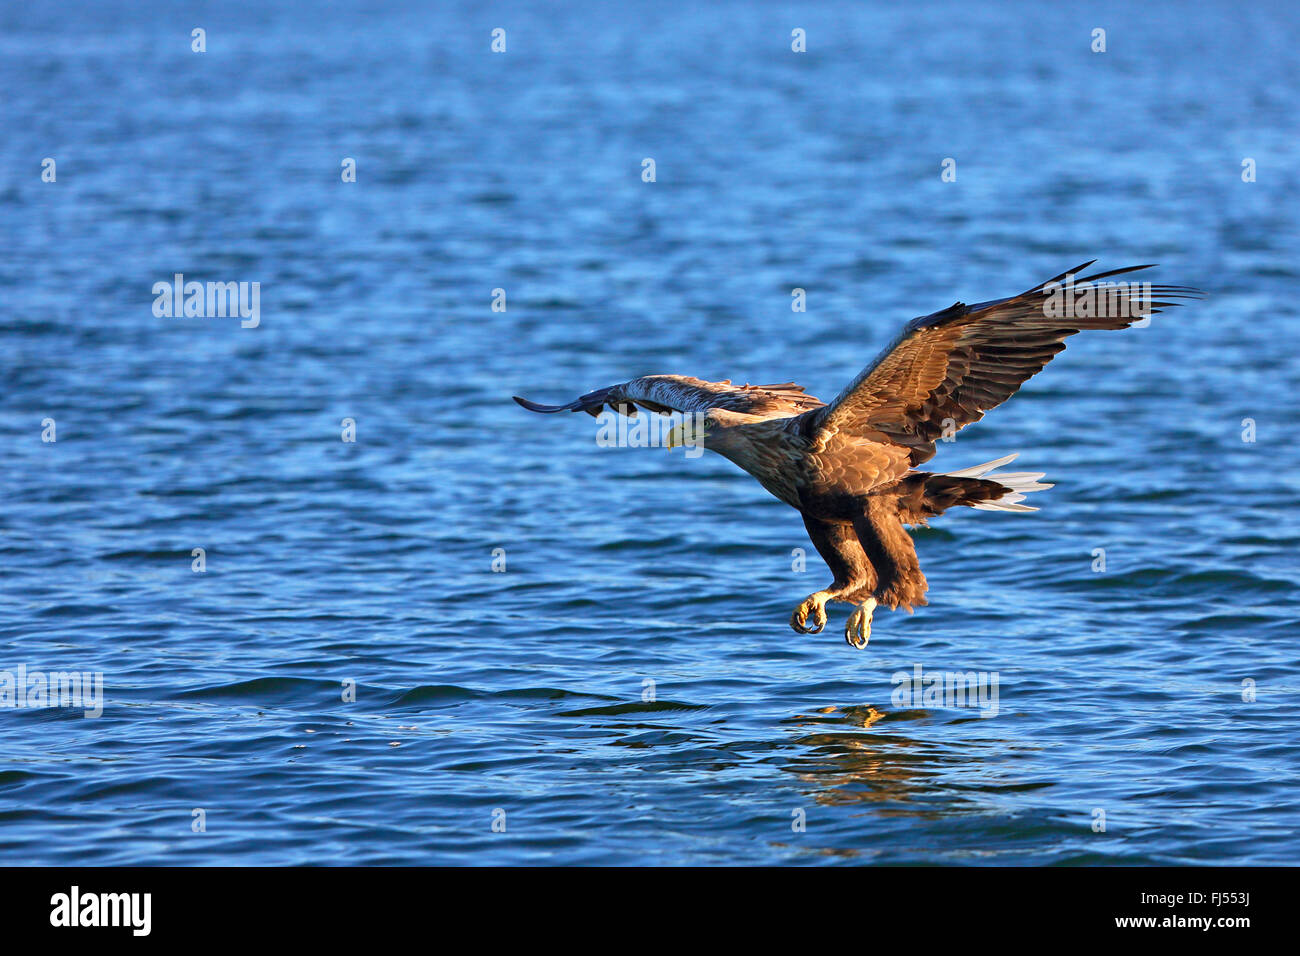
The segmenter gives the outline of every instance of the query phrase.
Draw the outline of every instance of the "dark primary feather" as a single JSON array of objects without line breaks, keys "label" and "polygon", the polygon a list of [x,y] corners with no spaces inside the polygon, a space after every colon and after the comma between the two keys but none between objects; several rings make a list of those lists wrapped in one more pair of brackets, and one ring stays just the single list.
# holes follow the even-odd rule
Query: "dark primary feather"
[{"label": "dark primary feather", "polygon": [[[830,404],[805,415],[805,433],[827,439],[839,435],[888,441],[910,449],[910,463],[914,466],[932,457],[947,420],[955,430],[982,418],[984,413],[1005,401],[1065,347],[1064,339],[1083,329],[1125,329],[1140,315],[1052,316],[1045,309],[1054,285],[1092,265],[1090,261],[1015,296],[968,306],[962,303],[907,323],[899,337]],[[1151,300],[1141,304],[1151,313],[1203,295],[1197,290],[1177,286],[1151,285]],[[1144,264],[1073,279],[1075,287],[1147,268]],[[1111,304],[1134,303],[1133,294],[1118,288]]]},{"label": "dark primary feather", "polygon": [[541,413],[553,413],[563,411],[583,411],[596,417],[606,406],[625,415],[635,415],[638,406],[651,411],[687,413],[719,408],[765,418],[791,417],[823,406],[822,401],[804,393],[803,388],[793,383],[735,386],[730,381],[712,382],[687,376],[667,375],[648,375],[617,385],[590,392],[564,405],[545,405],[514,396],[514,400],[526,409]]}]

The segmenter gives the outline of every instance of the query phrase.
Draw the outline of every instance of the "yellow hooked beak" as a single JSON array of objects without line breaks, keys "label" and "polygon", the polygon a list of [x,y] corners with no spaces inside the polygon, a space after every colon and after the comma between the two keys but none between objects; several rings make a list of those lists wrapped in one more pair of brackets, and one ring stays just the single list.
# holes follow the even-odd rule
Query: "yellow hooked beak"
[{"label": "yellow hooked beak", "polygon": [[707,432],[706,427],[702,424],[697,428],[694,418],[688,418],[670,430],[665,439],[665,447],[670,450],[677,447],[687,446],[692,447],[703,444],[704,438]]}]

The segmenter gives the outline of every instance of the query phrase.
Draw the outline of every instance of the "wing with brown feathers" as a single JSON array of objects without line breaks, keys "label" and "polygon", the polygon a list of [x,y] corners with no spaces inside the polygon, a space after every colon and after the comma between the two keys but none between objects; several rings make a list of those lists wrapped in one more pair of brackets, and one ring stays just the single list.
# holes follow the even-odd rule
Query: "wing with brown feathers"
[{"label": "wing with brown feathers", "polygon": [[641,376],[623,384],[596,390],[564,405],[544,405],[515,396],[514,400],[528,410],[543,413],[582,411],[597,417],[606,406],[624,415],[635,415],[638,407],[661,413],[687,413],[719,408],[766,418],[792,417],[824,406],[823,402],[804,393],[803,388],[792,383],[735,386],[730,381],[712,382],[686,376],[666,375]]},{"label": "wing with brown feathers", "polygon": [[1129,267],[1073,279],[1093,262],[1087,262],[1017,296],[970,306],[960,303],[907,324],[898,338],[830,404],[806,414],[806,434],[842,434],[892,442],[910,449],[912,466],[931,459],[948,420],[954,430],[981,419],[985,412],[1003,403],[1065,347],[1063,340],[1083,329],[1124,329],[1140,318],[1204,294],[1191,288],[1130,282],[1094,283],[1151,266]]}]

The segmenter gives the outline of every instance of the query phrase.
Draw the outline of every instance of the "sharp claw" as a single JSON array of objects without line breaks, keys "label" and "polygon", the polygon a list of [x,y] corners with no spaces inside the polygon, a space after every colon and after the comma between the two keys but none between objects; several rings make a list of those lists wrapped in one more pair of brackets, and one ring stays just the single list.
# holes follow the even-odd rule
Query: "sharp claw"
[{"label": "sharp claw", "polygon": [[870,633],[871,613],[876,605],[872,600],[869,605],[865,605],[856,609],[850,616],[846,623],[845,632],[845,641],[855,648],[861,650],[868,645]]},{"label": "sharp claw", "polygon": [[[827,621],[825,609],[825,600],[818,600],[816,595],[811,595],[796,608],[791,615],[790,624],[792,629],[801,634],[816,634],[822,631]],[[813,622],[810,626],[807,620],[811,611],[813,618]]]}]

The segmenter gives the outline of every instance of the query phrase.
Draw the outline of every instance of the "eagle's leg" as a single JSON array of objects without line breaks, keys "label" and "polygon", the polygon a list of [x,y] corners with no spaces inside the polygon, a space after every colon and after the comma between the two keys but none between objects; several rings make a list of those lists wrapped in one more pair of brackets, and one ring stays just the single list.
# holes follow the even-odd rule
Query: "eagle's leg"
[{"label": "eagle's leg", "polygon": [[[799,633],[820,633],[827,622],[827,616],[825,610],[825,603],[832,598],[831,592],[824,590],[813,593],[798,606],[793,611],[790,622],[792,629]],[[814,626],[806,626],[809,614],[813,614]]]},{"label": "eagle's leg", "polygon": [[876,573],[876,580],[870,594],[851,615],[846,625],[845,637],[849,644],[860,650],[868,644],[873,611],[880,604],[892,609],[902,606],[910,611],[913,606],[925,604],[926,580],[920,569],[912,539],[903,527],[896,498],[869,496],[866,501],[863,513],[853,518],[853,528],[864,553]]},{"label": "eagle's leg", "polygon": [[867,646],[869,639],[873,612],[877,604],[875,598],[868,598],[864,603],[854,610],[846,622],[845,631],[845,638],[848,643],[858,649],[862,649]]},{"label": "eagle's leg", "polygon": [[[792,613],[791,626],[798,633],[820,633],[826,622],[825,605],[829,600],[857,604],[862,599],[857,596],[864,591],[869,596],[874,582],[874,573],[867,562],[852,526],[848,521],[826,521],[804,514],[803,518],[810,538],[834,575],[834,580],[830,586],[811,595]],[[810,612],[814,615],[815,627],[811,628],[804,626]]]}]

